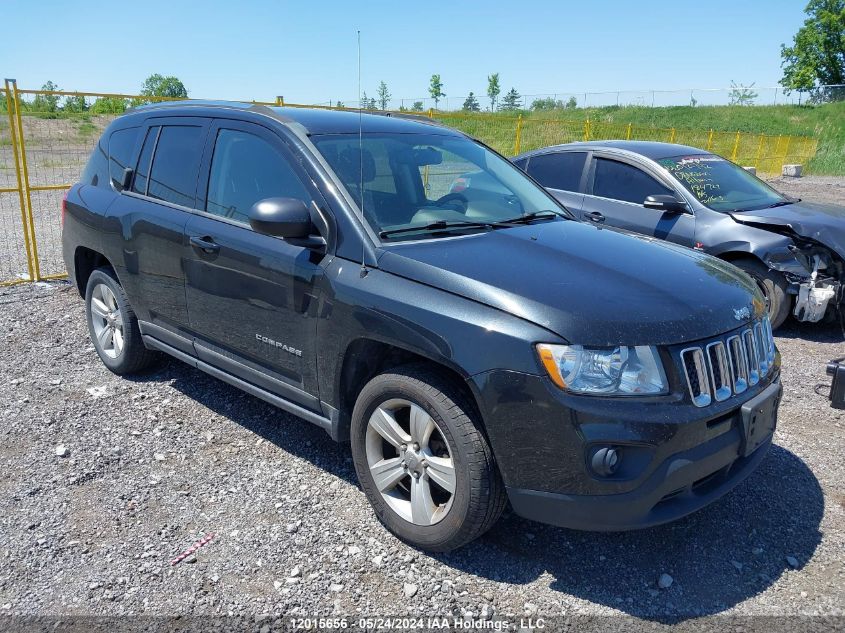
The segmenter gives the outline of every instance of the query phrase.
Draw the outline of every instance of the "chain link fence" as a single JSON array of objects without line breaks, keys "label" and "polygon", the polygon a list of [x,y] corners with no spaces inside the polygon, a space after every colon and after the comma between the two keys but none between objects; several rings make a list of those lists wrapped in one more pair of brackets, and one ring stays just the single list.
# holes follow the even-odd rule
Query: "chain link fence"
[{"label": "chain link fence", "polygon": [[[845,100],[845,84],[821,85],[809,91],[786,91],[780,86],[769,86],[759,87],[752,83],[725,88],[693,88],[593,91],[565,91],[531,94],[517,94],[512,103],[505,102],[507,91],[503,88],[497,96],[497,103],[494,107],[485,90],[471,91],[477,107],[481,112],[526,111],[544,111],[554,109],[621,107],[723,106],[728,105],[796,105]],[[388,97],[384,103],[385,109],[400,111],[414,111],[424,113],[430,109],[453,112],[466,110],[469,94],[463,96],[443,96],[436,100],[429,96],[402,98]],[[368,97],[366,104],[357,98],[347,99],[333,99],[315,104],[328,107],[335,107],[341,104],[347,107],[357,107],[360,102],[365,109],[383,108],[379,98]]]},{"label": "chain link fence", "polygon": [[[131,105],[167,99],[133,95],[19,89],[13,80],[6,80],[0,96],[0,285],[62,277],[66,274],[61,249],[60,209],[64,193],[78,178],[103,131],[111,121]],[[734,132],[649,127],[584,120],[552,119],[518,115],[428,110],[416,113],[462,131],[484,142],[506,156],[550,145],[576,141],[606,139],[652,140],[685,144],[710,150],[745,166],[755,166],[760,173],[777,173],[785,163],[804,163],[815,155],[818,143],[813,137],[779,136]],[[423,175],[427,187],[433,190],[462,171],[454,166],[451,171],[426,171]],[[281,97],[272,102],[250,101],[260,105],[285,105]],[[288,103],[291,107],[314,107]]]}]

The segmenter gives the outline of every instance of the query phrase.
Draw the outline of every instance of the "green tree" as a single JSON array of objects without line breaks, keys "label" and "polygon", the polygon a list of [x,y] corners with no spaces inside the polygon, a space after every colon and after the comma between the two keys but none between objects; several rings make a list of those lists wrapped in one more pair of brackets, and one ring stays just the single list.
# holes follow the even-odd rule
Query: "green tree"
[{"label": "green tree", "polygon": [[360,109],[371,110],[377,110],[377,103],[375,98],[368,98],[365,90],[360,101]]},{"label": "green tree", "polygon": [[335,107],[338,108],[345,108],[345,105],[339,100],[338,100]]},{"label": "green tree", "polygon": [[749,85],[737,84],[731,80],[731,90],[729,93],[730,105],[753,105],[755,100],[758,96],[757,92],[753,90],[754,82]]},{"label": "green tree", "polygon": [[487,94],[490,99],[491,107],[491,112],[495,111],[498,98],[501,91],[499,80],[499,73],[495,73],[487,77],[488,83]]},{"label": "green tree", "polygon": [[382,111],[388,109],[389,102],[392,96],[389,91],[387,86],[385,82],[381,81],[378,87],[377,95],[378,97],[378,102]]},{"label": "green tree", "polygon": [[475,112],[480,112],[480,105],[478,101],[473,92],[470,92],[468,96],[464,102],[462,108],[464,111]]},{"label": "green tree", "polygon": [[87,111],[89,108],[84,96],[79,95],[66,96],[62,109],[66,112],[73,113],[79,113]]},{"label": "green tree", "polygon": [[784,75],[780,82],[787,90],[810,91],[815,101],[822,101],[837,98],[845,98],[845,88],[826,89],[818,86],[837,84],[845,84],[845,0],[810,0],[805,9],[807,18],[794,37],[791,46],[781,45],[782,64]]},{"label": "green tree", "polygon": [[551,97],[543,98],[534,99],[531,104],[530,109],[534,111],[549,111],[557,109],[563,109],[565,105],[563,101],[555,99]]},{"label": "green tree", "polygon": [[424,106],[422,101],[415,101],[412,105],[411,110],[416,112],[420,112],[424,110]]},{"label": "green tree", "polygon": [[439,74],[433,74],[431,77],[429,91],[431,97],[435,103],[435,109],[437,109],[439,104],[439,100],[447,95],[443,91],[443,84]]},{"label": "green tree", "polygon": [[[32,105],[32,111],[39,113],[53,113],[57,112],[60,98],[58,95],[47,95],[37,94],[33,100]],[[51,81],[47,81],[41,88],[42,91],[60,91],[59,87]]]},{"label": "green tree", "polygon": [[502,100],[501,110],[512,111],[521,109],[521,95],[513,88],[511,88]]},{"label": "green tree", "polygon": [[577,106],[577,99],[573,96],[571,96],[567,102],[565,107],[567,108],[565,109],[575,109]]},{"label": "green tree", "polygon": [[[173,76],[163,76],[157,73],[150,76],[145,80],[140,94],[146,97],[163,97],[171,99],[186,99],[188,96],[188,91],[182,82],[177,78]],[[148,103],[154,100],[140,100],[141,103]]]},{"label": "green tree", "polygon": [[102,97],[96,99],[92,105],[90,110],[92,114],[120,114],[126,111],[127,105],[127,100],[114,97]]}]

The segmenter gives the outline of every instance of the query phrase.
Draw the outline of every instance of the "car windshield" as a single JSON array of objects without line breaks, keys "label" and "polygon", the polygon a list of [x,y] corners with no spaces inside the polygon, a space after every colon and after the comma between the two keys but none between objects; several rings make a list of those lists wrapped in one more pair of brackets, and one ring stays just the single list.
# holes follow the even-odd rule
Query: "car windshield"
[{"label": "car windshield", "polygon": [[393,240],[427,239],[460,233],[482,231],[510,226],[507,222],[549,221],[561,217],[572,218],[557,202],[508,161],[468,138],[443,134],[364,133],[359,143],[359,134],[328,134],[311,136],[312,140],[363,212],[367,221],[382,239]]},{"label": "car windshield", "polygon": [[790,201],[745,169],[719,156],[708,154],[681,156],[662,159],[656,161],[666,169],[690,192],[703,204],[712,210],[722,212],[751,211],[787,203]]}]

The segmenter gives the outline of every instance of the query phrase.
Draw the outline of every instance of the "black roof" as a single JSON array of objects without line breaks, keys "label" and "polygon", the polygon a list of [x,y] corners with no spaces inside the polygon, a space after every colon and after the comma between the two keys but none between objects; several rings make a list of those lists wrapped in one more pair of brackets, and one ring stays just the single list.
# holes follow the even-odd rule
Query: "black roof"
[{"label": "black roof", "polygon": [[242,102],[211,101],[203,100],[190,100],[188,101],[170,101],[140,106],[134,111],[147,111],[161,109],[166,109],[170,112],[189,111],[200,115],[213,114],[209,112],[197,112],[197,108],[206,111],[220,109],[250,110],[258,112],[272,113],[283,121],[299,123],[309,134],[349,134],[358,133],[360,124],[363,132],[422,133],[448,135],[459,135],[459,132],[443,126],[422,116],[391,113],[369,112],[360,113],[356,110],[333,110],[321,108],[271,107]]},{"label": "black roof", "polygon": [[458,133],[433,121],[428,120],[423,117],[388,113],[359,112],[354,110],[333,110],[312,108],[272,107],[271,109],[279,115],[301,124],[311,134],[344,134],[359,133],[359,120],[363,132],[421,133],[451,135],[457,135]]},{"label": "black roof", "polygon": [[616,149],[631,152],[653,160],[684,155],[690,155],[709,154],[710,152],[690,146],[659,142],[643,141],[610,140],[599,141],[576,142],[554,146],[528,152],[521,156],[527,156],[556,149],[580,149],[584,150],[597,149]]}]

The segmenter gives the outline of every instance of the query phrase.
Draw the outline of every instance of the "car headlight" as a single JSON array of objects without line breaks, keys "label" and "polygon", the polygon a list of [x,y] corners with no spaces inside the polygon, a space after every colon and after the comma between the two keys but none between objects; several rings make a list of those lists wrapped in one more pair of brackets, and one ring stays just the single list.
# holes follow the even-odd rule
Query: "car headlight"
[{"label": "car headlight", "polygon": [[537,349],[543,366],[551,379],[558,387],[576,393],[610,395],[652,395],[668,393],[668,385],[663,367],[656,348],[649,346],[621,346],[601,349],[572,345],[537,344]]}]

